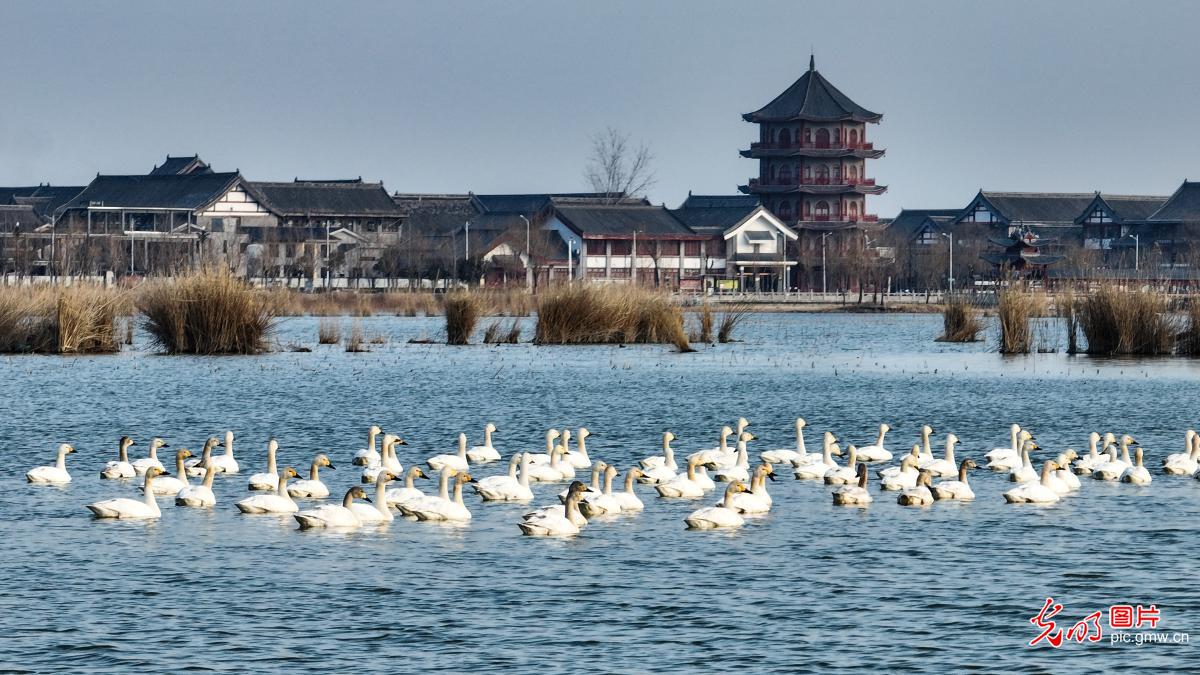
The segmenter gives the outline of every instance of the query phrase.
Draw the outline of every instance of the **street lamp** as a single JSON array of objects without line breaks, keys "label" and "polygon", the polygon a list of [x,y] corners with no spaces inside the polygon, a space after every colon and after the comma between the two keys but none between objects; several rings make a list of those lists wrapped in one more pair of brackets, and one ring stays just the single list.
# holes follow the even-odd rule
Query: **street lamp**
[{"label": "street lamp", "polygon": [[527,283],[527,287],[529,291],[532,291],[532,276],[530,273],[531,251],[530,240],[530,221],[522,214],[518,214],[520,218],[524,221],[526,230],[526,254],[525,263]]},{"label": "street lamp", "polygon": [[949,286],[950,294],[953,295],[954,289],[953,251],[953,233],[942,233],[942,236],[949,238]]},{"label": "street lamp", "polygon": [[1135,241],[1135,272],[1139,271],[1140,259],[1140,235],[1130,235]]},{"label": "street lamp", "polygon": [[822,259],[822,286],[823,296],[827,294],[826,254],[826,238],[832,235],[832,232],[826,232],[821,235]]}]

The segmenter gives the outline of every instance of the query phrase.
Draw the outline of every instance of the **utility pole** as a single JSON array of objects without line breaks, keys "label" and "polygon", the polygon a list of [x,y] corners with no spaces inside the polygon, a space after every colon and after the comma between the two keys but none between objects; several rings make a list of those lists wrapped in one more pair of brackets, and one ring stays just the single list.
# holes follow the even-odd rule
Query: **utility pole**
[{"label": "utility pole", "polygon": [[518,216],[524,221],[526,230],[525,264],[526,274],[527,290],[532,293],[532,277],[530,265],[531,261],[530,225],[528,218],[522,214]]},{"label": "utility pole", "polygon": [[1140,267],[1140,235],[1130,235],[1135,241],[1135,272],[1139,271]]},{"label": "utility pole", "polygon": [[822,286],[823,296],[827,294],[827,284],[826,261],[826,238],[832,235],[832,232],[826,232],[821,235],[822,259]]},{"label": "utility pole", "polygon": [[954,254],[953,243],[953,233],[942,233],[942,236],[949,238],[949,290],[951,295],[953,295],[954,289],[954,277],[953,258]]}]

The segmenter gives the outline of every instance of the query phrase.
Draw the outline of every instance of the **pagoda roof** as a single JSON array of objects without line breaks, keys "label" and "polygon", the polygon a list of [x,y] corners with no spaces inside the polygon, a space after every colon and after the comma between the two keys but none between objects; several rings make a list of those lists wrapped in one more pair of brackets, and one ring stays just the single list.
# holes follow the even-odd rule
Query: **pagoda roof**
[{"label": "pagoda roof", "polygon": [[156,165],[148,175],[158,176],[171,175],[207,174],[213,172],[209,165],[199,158],[198,154],[191,156],[167,156],[164,162],[160,165]]},{"label": "pagoda roof", "polygon": [[1023,252],[1019,253],[998,252],[982,253],[980,258],[992,264],[999,265],[1012,265],[1013,263],[1022,262],[1028,265],[1039,265],[1044,266],[1057,263],[1064,259],[1064,255],[1051,255],[1036,253],[1031,254]]},{"label": "pagoda roof", "polygon": [[1192,182],[1185,180],[1177,190],[1156,210],[1145,219],[1152,222],[1168,221],[1173,222],[1200,221],[1200,182]]},{"label": "pagoda roof", "polygon": [[815,59],[810,56],[809,70],[768,104],[756,111],[742,115],[746,121],[758,123],[763,122],[800,120],[822,122],[849,120],[864,122],[878,122],[883,116],[866,109],[853,101],[839,90],[815,69]]},{"label": "pagoda roof", "polygon": [[1041,246],[1047,246],[1057,244],[1059,240],[1051,238],[1043,238],[1039,237],[1031,241],[1023,238],[1011,237],[988,237],[989,242],[1007,249],[1013,249],[1017,247],[1035,249]]}]

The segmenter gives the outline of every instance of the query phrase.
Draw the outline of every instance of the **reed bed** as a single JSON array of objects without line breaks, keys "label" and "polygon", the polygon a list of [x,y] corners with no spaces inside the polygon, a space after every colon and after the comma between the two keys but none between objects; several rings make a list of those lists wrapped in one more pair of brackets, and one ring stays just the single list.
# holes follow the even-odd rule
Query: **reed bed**
[{"label": "reed bed", "polygon": [[1182,324],[1177,343],[1177,354],[1191,356],[1200,356],[1200,303],[1193,299],[1184,309]]},{"label": "reed bed", "polygon": [[483,342],[487,344],[515,344],[519,343],[521,332],[521,326],[519,318],[510,320],[506,328],[500,319],[493,320],[485,329]]},{"label": "reed bed", "polygon": [[361,353],[370,351],[366,344],[363,328],[360,321],[356,320],[352,323],[350,334],[346,342],[345,351],[349,353]]},{"label": "reed bed", "polygon": [[704,344],[712,344],[713,338],[714,314],[710,303],[704,302],[697,313],[699,328],[696,340]]},{"label": "reed bed", "polygon": [[1079,353],[1078,339],[1079,335],[1079,300],[1073,287],[1059,292],[1056,298],[1056,311],[1058,315],[1064,322],[1067,333],[1067,353],[1073,355]]},{"label": "reed bed", "polygon": [[67,287],[0,287],[0,353],[108,353],[120,351],[117,318],[129,314],[130,308],[127,294],[100,286],[76,285]]},{"label": "reed bed", "polygon": [[484,306],[479,296],[470,292],[461,291],[447,295],[444,304],[446,323],[447,345],[468,345]]},{"label": "reed bed", "polygon": [[722,314],[717,333],[718,342],[722,344],[732,342],[736,339],[733,336],[735,329],[746,320],[752,311],[752,307],[748,304],[735,304],[726,309]]},{"label": "reed bed", "polygon": [[1125,289],[1107,283],[1078,301],[1078,318],[1080,327],[1087,341],[1086,353],[1106,355],[1160,355],[1172,353],[1181,322],[1170,314],[1167,299],[1163,295],[1150,291]]},{"label": "reed bed", "polygon": [[1013,286],[999,292],[997,314],[1000,327],[999,352],[1003,354],[1021,354],[1030,353],[1033,348],[1033,335],[1030,319],[1039,313],[1040,300],[1024,287]]},{"label": "reed bed", "polygon": [[318,326],[318,344],[337,344],[341,342],[341,323],[336,319],[327,317],[320,319]]},{"label": "reed bed", "polygon": [[138,292],[135,304],[143,316],[143,325],[157,347],[169,354],[254,354],[267,351],[269,338],[277,323],[277,299],[270,294],[252,287],[223,271],[203,270],[183,276],[147,282]]},{"label": "reed bed", "polygon": [[689,346],[681,308],[664,294],[636,287],[615,286],[573,285],[551,289],[540,295],[535,340],[539,344],[581,344],[658,343],[673,344],[682,352],[695,351]]},{"label": "reed bed", "polygon": [[952,296],[945,304],[943,308],[943,334],[936,339],[941,342],[975,342],[980,340],[979,334],[984,330],[977,310],[967,297],[961,296]]}]

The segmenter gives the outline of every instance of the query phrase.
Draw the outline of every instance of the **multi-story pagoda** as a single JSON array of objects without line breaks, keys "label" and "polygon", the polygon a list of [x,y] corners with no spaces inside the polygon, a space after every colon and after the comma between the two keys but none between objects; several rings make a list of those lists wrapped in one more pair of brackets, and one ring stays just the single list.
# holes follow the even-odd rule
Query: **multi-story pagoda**
[{"label": "multi-story pagoda", "polygon": [[829,230],[877,221],[877,216],[867,213],[865,196],[882,194],[886,189],[867,176],[866,160],[880,158],[885,152],[867,141],[866,124],[880,122],[882,115],[865,109],[844,95],[815,69],[815,59],[811,56],[808,71],[786,90],[761,109],[742,116],[747,121],[759,125],[759,140],[741,155],[759,160],[759,174],[740,190],[758,196],[763,204],[785,223],[804,229]]}]

